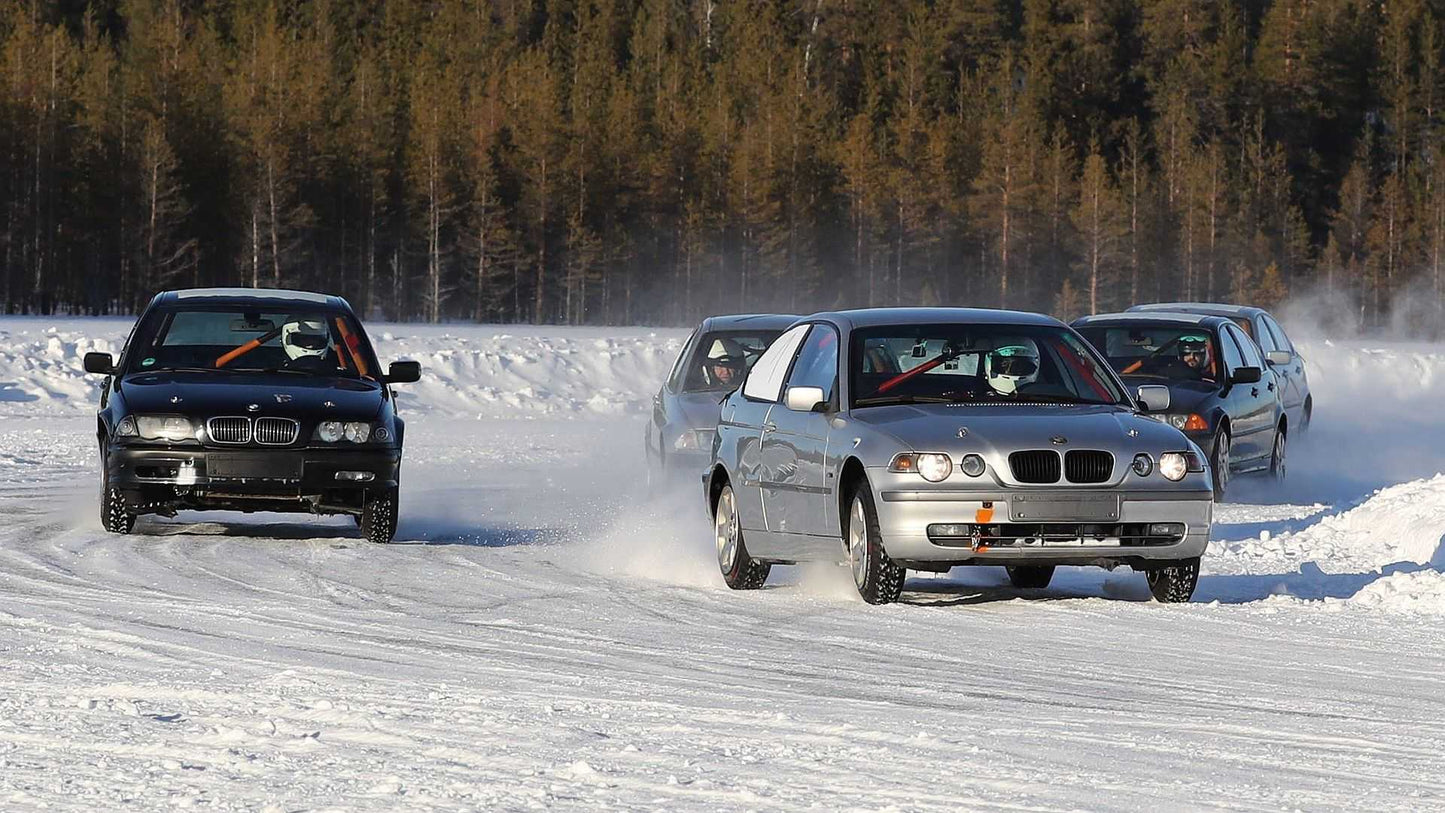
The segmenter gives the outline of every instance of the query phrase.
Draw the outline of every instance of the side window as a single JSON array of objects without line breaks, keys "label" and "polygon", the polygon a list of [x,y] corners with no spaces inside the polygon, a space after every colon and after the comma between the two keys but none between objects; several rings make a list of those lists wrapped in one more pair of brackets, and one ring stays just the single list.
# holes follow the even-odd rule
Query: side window
[{"label": "side window", "polygon": [[824,390],[824,401],[832,401],[838,369],[838,333],[830,325],[816,324],[807,336],[787,383],[789,387],[798,386],[813,386]]},{"label": "side window", "polygon": [[689,338],[680,352],[668,377],[667,388],[671,391],[675,392],[681,388],[686,367],[685,362],[693,354],[695,345],[702,329],[698,328]]},{"label": "side window", "polygon": [[1224,360],[1227,368],[1226,375],[1245,365],[1237,341],[1237,334],[1231,327],[1221,328],[1221,344]]},{"label": "side window", "polygon": [[778,338],[760,358],[751,370],[743,386],[743,395],[749,399],[772,402],[777,402],[780,397],[783,380],[801,342],[811,325],[804,324],[793,327]]},{"label": "side window", "polygon": [[1279,349],[1275,340],[1272,334],[1261,317],[1253,333],[1253,335],[1260,350],[1266,353]]},{"label": "side window", "polygon": [[1268,330],[1272,335],[1278,349],[1293,353],[1294,349],[1287,336],[1280,325],[1269,314],[1262,317]]},{"label": "side window", "polygon": [[1261,370],[1265,369],[1263,360],[1255,344],[1247,337],[1235,332],[1235,338],[1239,345],[1245,365],[1260,368]]}]

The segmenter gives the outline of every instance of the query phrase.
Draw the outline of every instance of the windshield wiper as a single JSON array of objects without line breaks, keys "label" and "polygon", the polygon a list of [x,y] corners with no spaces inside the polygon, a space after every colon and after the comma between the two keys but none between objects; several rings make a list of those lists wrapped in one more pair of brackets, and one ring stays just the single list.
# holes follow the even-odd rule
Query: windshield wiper
[{"label": "windshield wiper", "polygon": [[853,404],[858,407],[888,404],[912,404],[916,403],[935,404],[941,404],[958,403],[959,399],[940,396],[912,395],[901,395],[897,396],[877,396],[855,399]]},{"label": "windshield wiper", "polygon": [[175,366],[166,366],[139,370],[138,373],[180,372],[217,373],[215,372],[231,373],[237,371],[233,368],[221,367]]}]

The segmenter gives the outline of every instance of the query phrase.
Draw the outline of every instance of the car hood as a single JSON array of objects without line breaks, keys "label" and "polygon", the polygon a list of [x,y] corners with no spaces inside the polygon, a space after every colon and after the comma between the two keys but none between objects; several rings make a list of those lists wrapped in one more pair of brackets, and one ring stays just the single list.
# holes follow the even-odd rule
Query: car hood
[{"label": "car hood", "polygon": [[676,402],[680,415],[675,420],[689,429],[701,429],[712,430],[717,428],[721,406],[720,400],[727,394],[722,392],[699,392],[679,394],[676,398]]},{"label": "car hood", "polygon": [[1170,392],[1170,406],[1167,413],[1183,413],[1204,411],[1201,407],[1219,393],[1219,387],[1213,383],[1184,381],[1173,381],[1152,377],[1129,376],[1121,378],[1131,391],[1137,391],[1138,386],[1149,385],[1160,385],[1167,386]]},{"label": "car hood", "polygon": [[944,452],[957,456],[973,452],[1006,455],[1020,449],[1103,449],[1120,455],[1142,451],[1157,452],[1188,449],[1188,443],[1176,429],[1118,406],[1032,405],[993,406],[901,405],[863,409],[853,413],[853,419],[894,437],[901,445],[912,450]]},{"label": "car hood", "polygon": [[123,380],[119,388],[129,410],[134,413],[183,414],[193,416],[248,415],[302,418],[334,417],[338,419],[370,420],[379,414],[384,400],[383,388],[374,382],[336,377],[227,373],[156,372],[129,375]]}]

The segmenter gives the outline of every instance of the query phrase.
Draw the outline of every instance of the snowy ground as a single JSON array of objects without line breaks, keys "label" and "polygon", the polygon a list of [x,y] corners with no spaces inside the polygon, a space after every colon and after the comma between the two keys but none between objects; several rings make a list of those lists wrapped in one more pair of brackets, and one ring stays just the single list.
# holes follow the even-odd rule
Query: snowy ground
[{"label": "snowy ground", "polygon": [[1445,346],[1306,342],[1317,405],[1314,436],[1291,449],[1292,481],[1276,493],[1241,479],[1238,504],[1223,506],[1194,605],[1154,605],[1138,573],[1069,570],[1048,591],[1016,592],[992,568],[910,579],[903,604],[874,609],[858,601],[843,570],[781,568],[766,591],[732,594],[719,581],[693,484],[651,509],[637,500],[643,410],[685,336],[681,331],[372,327],[382,358],[418,358],[428,378],[407,389],[408,445],[399,545],[367,546],[345,520],[201,514],[141,522],[134,537],[103,535],[94,516],[93,381],[79,374],[80,353],[119,347],[125,322],[2,318],[0,331],[0,808],[423,809],[1028,809],[1421,809],[1445,807],[1445,476]]}]

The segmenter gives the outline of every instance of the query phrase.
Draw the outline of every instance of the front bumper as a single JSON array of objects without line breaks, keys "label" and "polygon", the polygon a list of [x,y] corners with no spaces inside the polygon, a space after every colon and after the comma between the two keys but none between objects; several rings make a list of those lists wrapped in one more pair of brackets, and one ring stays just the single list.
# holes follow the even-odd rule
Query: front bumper
[{"label": "front bumper", "polygon": [[[169,496],[187,502],[253,497],[295,498],[316,497],[336,492],[356,493],[398,488],[401,449],[388,447],[346,448],[272,448],[240,447],[225,450],[207,447],[152,447],[128,445],[111,447],[107,456],[107,475],[111,486],[137,495],[137,501],[165,501]],[[338,479],[338,472],[347,472],[346,479]]]},{"label": "front bumper", "polygon": [[[1032,489],[1025,492],[994,488],[968,491],[909,488],[889,482],[886,474],[876,480],[876,504],[883,546],[890,557],[901,562],[951,562],[959,564],[1128,564],[1140,566],[1202,556],[1207,545],[1212,521],[1213,500],[1209,490],[1059,489],[1055,491]],[[1099,514],[1072,516],[1057,513],[1034,519],[1021,497],[1046,499],[1051,495],[1117,497],[1117,510],[1106,516]],[[981,529],[981,540],[968,535],[942,536],[937,531],[945,526]],[[1180,533],[1148,537],[1148,529],[1157,523],[1177,526]]]}]

